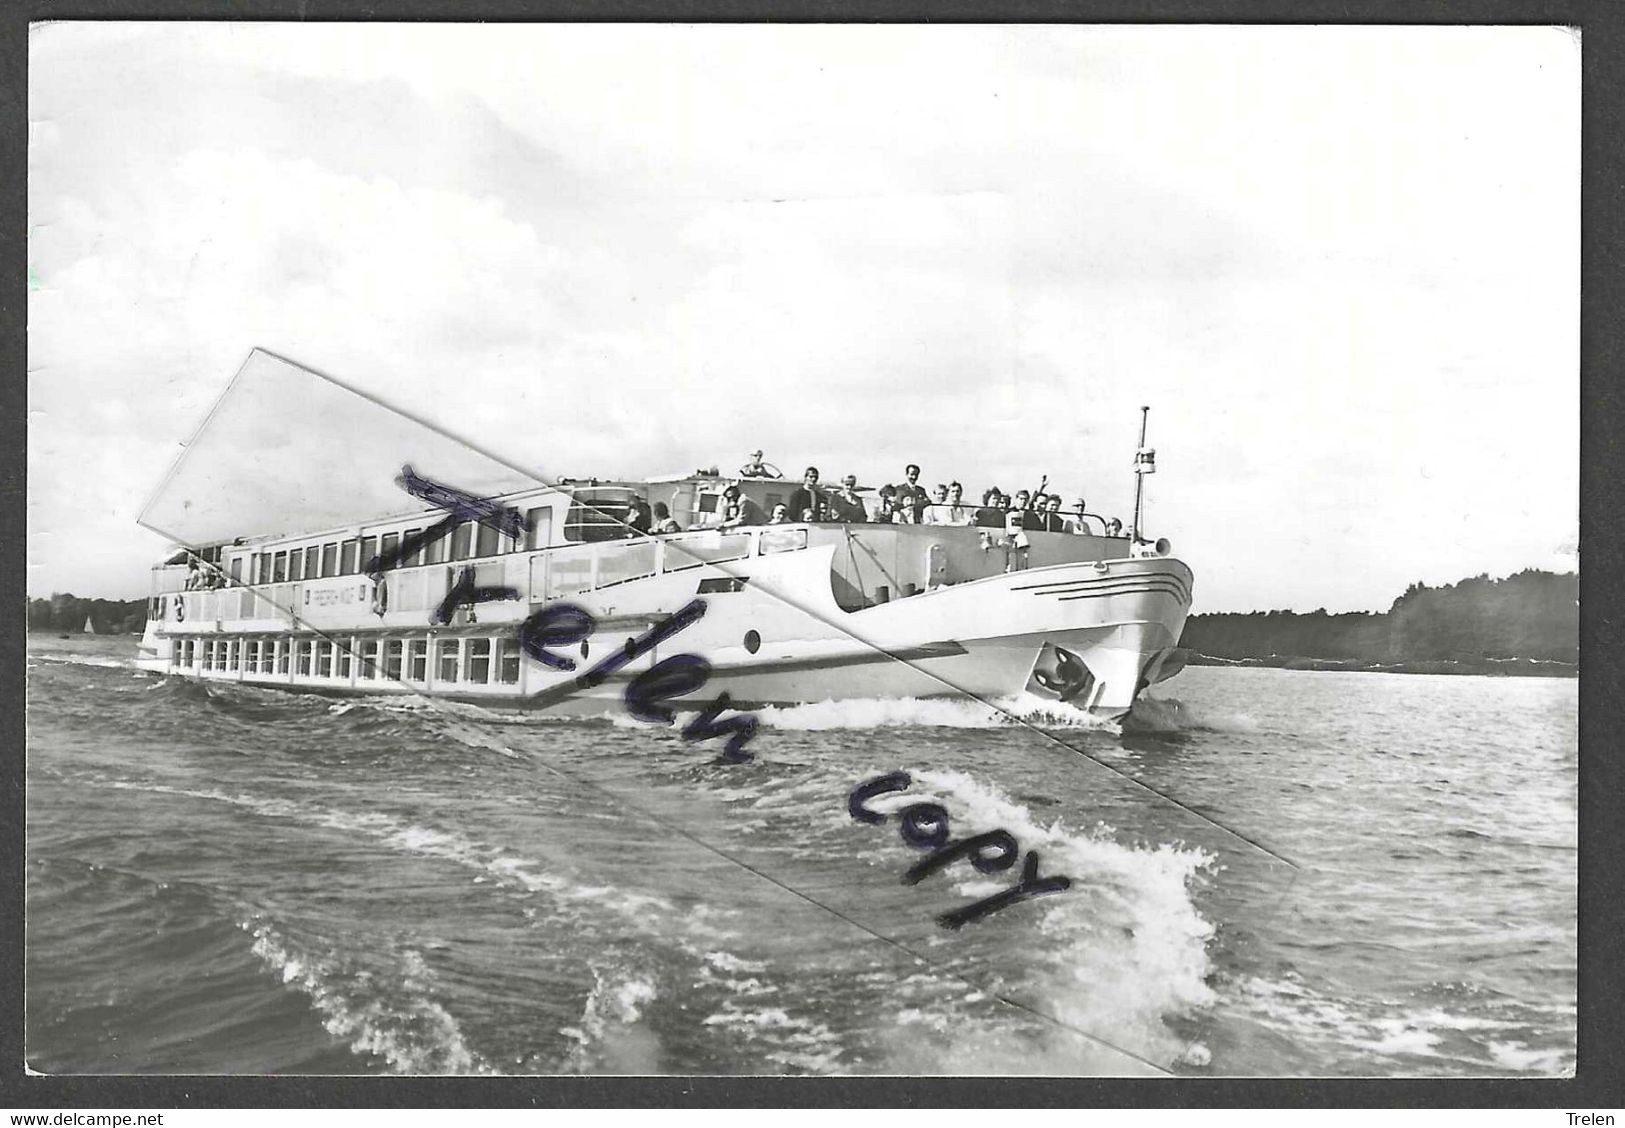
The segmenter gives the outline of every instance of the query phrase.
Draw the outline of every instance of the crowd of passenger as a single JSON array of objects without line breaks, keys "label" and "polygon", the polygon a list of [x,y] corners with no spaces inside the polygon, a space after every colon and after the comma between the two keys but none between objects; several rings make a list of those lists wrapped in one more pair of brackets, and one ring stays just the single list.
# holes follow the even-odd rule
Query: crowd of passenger
[{"label": "crowd of passenger", "polygon": [[[1060,492],[1018,490],[1012,496],[994,485],[983,492],[980,506],[967,505],[961,482],[938,483],[930,492],[920,483],[921,467],[909,463],[902,483],[882,485],[872,498],[861,497],[854,474],[844,476],[838,489],[822,487],[818,467],[807,467],[801,483],[785,502],[776,504],[770,514],[733,484],[724,489],[720,527],[733,527],[813,522],[900,524],[976,527],[1010,532],[1029,531],[1084,534],[1101,532],[1109,536],[1122,536],[1122,522],[1096,517],[1099,529],[1089,526],[1085,498],[1077,497],[1070,511],[1064,511]],[[656,503],[654,533],[682,531],[663,503]]]},{"label": "crowd of passenger", "polygon": [[189,559],[189,568],[184,584],[184,591],[200,590],[213,590],[228,587],[224,574],[217,568],[211,565],[205,566],[196,557]]}]

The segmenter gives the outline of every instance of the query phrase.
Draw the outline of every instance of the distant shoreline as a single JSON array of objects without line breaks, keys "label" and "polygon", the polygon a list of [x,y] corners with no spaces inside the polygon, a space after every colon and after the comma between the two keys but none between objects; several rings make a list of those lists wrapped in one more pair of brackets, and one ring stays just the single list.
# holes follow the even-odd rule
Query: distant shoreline
[{"label": "distant shoreline", "polygon": [[1528,677],[1555,677],[1578,678],[1579,664],[1558,661],[1523,658],[1457,660],[1415,660],[1386,663],[1276,655],[1235,659],[1211,656],[1192,651],[1187,661],[1190,666],[1265,668],[1320,672],[1363,672]]}]

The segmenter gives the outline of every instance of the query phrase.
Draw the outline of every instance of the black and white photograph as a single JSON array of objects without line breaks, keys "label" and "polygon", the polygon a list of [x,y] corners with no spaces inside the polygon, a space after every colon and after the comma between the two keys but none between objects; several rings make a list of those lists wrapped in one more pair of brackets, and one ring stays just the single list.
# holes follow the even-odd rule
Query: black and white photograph
[{"label": "black and white photograph", "polygon": [[348,23],[40,21],[28,37],[24,1059],[36,1075],[696,1077],[1574,1078],[1577,1069],[1581,36],[1574,27],[1195,24]]}]

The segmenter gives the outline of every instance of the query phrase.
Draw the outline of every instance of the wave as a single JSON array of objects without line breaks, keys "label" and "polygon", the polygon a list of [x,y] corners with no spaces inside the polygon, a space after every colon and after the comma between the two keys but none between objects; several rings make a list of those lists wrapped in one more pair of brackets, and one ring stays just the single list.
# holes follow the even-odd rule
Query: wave
[{"label": "wave", "polygon": [[762,724],[769,727],[801,731],[824,731],[838,729],[872,729],[894,727],[994,728],[1025,724],[1116,732],[1117,725],[1068,704],[1024,693],[985,701],[969,698],[857,698],[781,707],[768,706],[757,711]]},{"label": "wave", "polygon": [[1345,1060],[1350,1050],[1383,1060],[1370,1071],[1390,1075],[1406,1072],[1435,1075],[1441,1061],[1475,1073],[1498,1072],[1537,1074],[1541,1076],[1572,1076],[1574,1069],[1574,1051],[1557,1047],[1533,1048],[1527,1043],[1533,1029],[1525,1007],[1507,1008],[1503,1018],[1483,1007],[1477,1016],[1435,1005],[1405,1005],[1397,1001],[1346,998],[1313,989],[1293,974],[1281,979],[1246,977],[1235,983],[1234,992],[1245,1009],[1265,1025],[1308,1047]]},{"label": "wave", "polygon": [[307,996],[328,1031],[359,1055],[380,1057],[393,1071],[404,1074],[485,1074],[497,1072],[467,1045],[457,1020],[433,997],[433,978],[418,952],[408,950],[401,954],[395,975],[387,981],[370,971],[353,966],[340,955],[318,953],[297,944],[277,930],[265,917],[256,915],[238,924],[253,937],[251,950],[280,981]]},{"label": "wave", "polygon": [[73,653],[33,653],[28,656],[35,662],[41,662],[123,669],[137,669],[134,658],[119,658],[106,655]]},{"label": "wave", "polygon": [[[1098,824],[1089,832],[1035,817],[1029,807],[975,776],[956,770],[919,770],[915,789],[870,801],[872,810],[894,811],[928,794],[947,808],[953,826],[1007,829],[1025,850],[1038,850],[1043,874],[1064,874],[1074,881],[1068,893],[1023,905],[1039,941],[1023,954],[1024,976],[1000,990],[1091,1041],[1083,1045],[1063,1028],[1045,1027],[1038,1048],[1007,1037],[1008,1012],[994,1011],[986,1021],[969,1022],[949,1009],[916,1002],[913,1023],[943,1022],[938,1035],[955,1045],[934,1047],[927,1056],[899,1041],[892,1049],[904,1069],[1123,1074],[1146,1072],[1144,1060],[1164,1068],[1206,1060],[1206,1049],[1174,1034],[1168,1021],[1197,1015],[1217,999],[1207,980],[1211,970],[1207,947],[1216,932],[1195,906],[1191,888],[1213,871],[1217,858],[1199,849],[1169,844],[1152,847],[1127,847],[1112,840],[1112,828]],[[970,900],[991,894],[1009,883],[966,871],[954,890]],[[1024,927],[1014,915],[1004,923],[1007,928]]]},{"label": "wave", "polygon": [[588,964],[595,983],[585,1001],[578,1024],[561,1028],[559,1032],[577,1043],[565,1063],[570,1072],[650,1075],[663,1072],[659,1038],[642,1020],[644,1007],[657,998],[658,992],[652,976],[640,969],[617,968]]}]

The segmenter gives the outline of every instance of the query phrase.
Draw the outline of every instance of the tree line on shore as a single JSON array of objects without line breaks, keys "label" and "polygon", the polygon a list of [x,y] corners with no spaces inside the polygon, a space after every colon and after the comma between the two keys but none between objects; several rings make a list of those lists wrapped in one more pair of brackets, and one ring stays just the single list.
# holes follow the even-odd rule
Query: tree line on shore
[{"label": "tree line on shore", "polygon": [[146,619],[146,601],[141,599],[121,601],[78,597],[70,593],[53,593],[49,599],[29,599],[27,607],[27,628],[31,630],[79,633],[88,620],[95,634],[141,633]]},{"label": "tree line on shore", "polygon": [[1578,575],[1528,569],[1500,580],[1484,574],[1437,588],[1414,582],[1385,612],[1328,613],[1322,608],[1305,614],[1288,611],[1200,614],[1189,617],[1179,644],[1209,658],[1258,659],[1285,656],[1382,664],[1425,661],[1474,662],[1516,658],[1568,663],[1578,663]]}]

